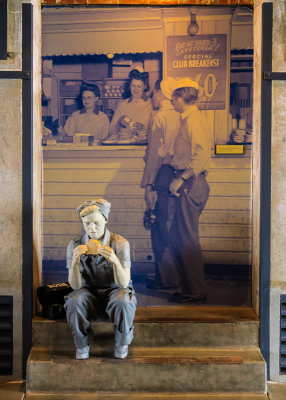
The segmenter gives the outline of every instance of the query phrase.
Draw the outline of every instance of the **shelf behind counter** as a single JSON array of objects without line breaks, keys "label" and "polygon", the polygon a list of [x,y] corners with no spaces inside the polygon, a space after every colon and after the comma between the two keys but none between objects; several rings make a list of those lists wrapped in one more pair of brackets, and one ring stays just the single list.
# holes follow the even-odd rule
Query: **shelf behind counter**
[{"label": "shelf behind counter", "polygon": [[[144,166],[144,158],[146,146],[131,145],[119,146],[85,146],[70,144],[43,145],[43,259],[52,261],[65,260],[66,247],[70,239],[83,232],[74,209],[86,199],[103,197],[112,203],[108,227],[111,231],[121,234],[129,240],[134,262],[155,262],[151,245],[150,232],[145,229],[142,222],[145,208],[144,189],[140,187]],[[252,209],[251,184],[251,154],[241,156],[229,157],[212,157],[207,179],[210,185],[210,197],[200,219],[200,236],[205,262],[209,264],[251,265]]]}]

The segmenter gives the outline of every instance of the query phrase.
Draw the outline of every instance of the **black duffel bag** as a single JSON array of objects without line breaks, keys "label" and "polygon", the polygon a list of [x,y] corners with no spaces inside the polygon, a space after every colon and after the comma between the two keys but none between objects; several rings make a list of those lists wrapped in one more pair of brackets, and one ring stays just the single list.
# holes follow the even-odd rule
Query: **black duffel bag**
[{"label": "black duffel bag", "polygon": [[64,282],[66,283],[49,284],[44,286],[38,287],[37,291],[37,295],[40,303],[42,307],[42,313],[43,317],[50,319],[56,319],[65,317],[64,303],[65,301],[64,297],[68,295],[73,290],[69,284],[70,283]]}]

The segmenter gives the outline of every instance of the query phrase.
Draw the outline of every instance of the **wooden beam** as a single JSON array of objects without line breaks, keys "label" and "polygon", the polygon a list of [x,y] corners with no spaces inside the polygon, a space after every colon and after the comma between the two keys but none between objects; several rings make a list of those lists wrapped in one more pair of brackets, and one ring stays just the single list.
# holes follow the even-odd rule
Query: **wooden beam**
[{"label": "wooden beam", "polygon": [[42,6],[70,6],[68,5],[76,6],[99,5],[138,5],[171,6],[177,5],[184,6],[192,5],[197,6],[207,6],[205,5],[213,6],[248,6],[253,7],[254,3],[254,0],[207,0],[202,4],[202,0],[138,0],[41,0]]}]

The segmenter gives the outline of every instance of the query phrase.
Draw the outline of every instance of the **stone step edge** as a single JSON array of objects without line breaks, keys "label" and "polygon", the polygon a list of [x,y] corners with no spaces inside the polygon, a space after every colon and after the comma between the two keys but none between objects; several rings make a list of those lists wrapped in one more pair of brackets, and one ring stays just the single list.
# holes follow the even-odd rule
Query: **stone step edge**
[{"label": "stone step edge", "polygon": [[[261,349],[257,346],[250,347],[247,345],[236,345],[230,344],[223,347],[219,346],[215,346],[213,345],[209,347],[205,346],[206,347],[196,346],[191,346],[188,348],[199,349],[213,349],[217,350],[222,349],[228,350],[232,349],[239,350],[246,350],[250,349],[257,350]],[[98,348],[104,351],[111,350],[114,348],[115,341],[113,337],[112,339],[106,339],[105,343],[95,341],[90,341],[90,349]],[[179,350],[186,347],[186,345],[175,345],[169,346],[165,345],[161,346],[155,345],[153,346],[149,344],[145,346],[143,345],[137,345],[133,343],[129,345],[129,349],[149,348],[156,349],[160,349],[164,348],[168,349],[175,348]],[[60,345],[45,346],[45,349],[59,351],[59,350],[68,351],[75,351],[76,349],[75,345],[72,342],[70,345],[66,344],[64,346]],[[32,346],[32,349],[38,350],[43,349],[43,344],[37,344]]]},{"label": "stone step edge", "polygon": [[109,363],[115,364],[119,363],[146,364],[238,364],[242,365],[249,364],[266,364],[258,347],[218,348],[176,347],[134,347],[134,352],[131,345],[129,355],[125,360],[115,359],[112,353],[107,352],[106,355],[92,351],[88,360],[79,361],[74,359],[74,351],[70,349],[62,349],[57,355],[57,349],[53,348],[43,347],[33,348],[27,361],[32,364],[39,362],[55,363],[59,364],[68,362],[73,363],[82,363],[83,366],[86,363],[100,364],[104,360]]},{"label": "stone step edge", "polygon": [[[162,318],[159,320],[152,319],[148,320],[142,319],[134,321],[134,325],[140,325],[169,324],[205,324],[203,325],[210,324],[230,324],[237,325],[252,324],[259,325],[259,321],[253,320],[224,320],[210,319],[206,320],[203,316],[201,319],[199,317],[195,319],[184,319],[176,318],[172,319]],[[50,324],[63,325],[67,325],[67,321],[65,319],[51,320],[37,317],[39,318],[32,320],[33,324],[39,324],[43,323]],[[101,326],[106,324],[107,325],[112,325],[111,320],[100,320],[96,321],[92,320],[92,325],[97,325]]]},{"label": "stone step edge", "polygon": [[[232,348],[236,351],[240,350],[245,352],[250,351],[256,351],[261,354],[259,346],[246,346],[248,345],[242,346],[213,346],[209,347],[203,346],[149,346],[135,346],[132,342],[129,346],[129,348],[140,349],[145,350],[149,348],[152,349],[152,352],[164,349],[167,351],[179,351],[183,349],[191,351],[192,350],[197,352],[200,351],[206,351],[210,352],[212,351],[221,352],[225,351],[229,352]],[[76,348],[68,345],[66,346],[61,346],[60,349],[58,347],[52,346],[33,345],[32,348],[38,351],[43,350],[52,351],[53,349],[58,351],[59,350],[65,350],[70,351]],[[96,347],[96,343],[91,343],[91,345]]]},{"label": "stone step edge", "polygon": [[[134,343],[129,344],[129,350],[134,349],[151,349],[154,351],[161,349],[166,349],[166,351],[173,349],[180,351],[183,349],[193,349],[197,351],[201,350],[214,351],[228,351],[232,349],[236,351],[240,350],[243,351],[260,351],[259,346],[239,345],[232,345],[234,344],[223,346],[195,346],[197,345],[190,346],[173,344],[172,346],[165,345],[159,346],[158,345],[154,346],[150,345],[146,346],[142,345],[137,345]],[[33,349],[37,351],[46,350],[50,352],[54,350],[57,352],[60,351],[65,351],[69,352],[77,350],[75,346],[72,342],[71,344],[60,345],[56,345],[44,346],[41,344],[32,345],[31,352]],[[106,350],[113,349],[115,344],[115,338],[108,338],[99,342],[95,340],[90,341],[90,350],[95,349],[102,350]]]},{"label": "stone step edge", "polygon": [[132,394],[129,392],[120,392],[116,393],[112,392],[99,392],[95,393],[87,392],[73,393],[75,392],[61,394],[55,393],[27,392],[25,399],[30,400],[50,400],[74,400],[78,399],[89,400],[103,400],[107,399],[114,400],[126,400],[127,398],[130,400],[171,400],[175,399],[180,400],[180,399],[185,400],[189,399],[196,400],[267,400],[267,395],[262,392],[257,393],[255,392],[241,392],[239,393],[235,392],[226,394],[218,392],[212,393],[200,392],[194,393],[192,392],[180,393],[148,392],[137,392]]},{"label": "stone step edge", "polygon": [[[249,322],[259,322],[259,318],[252,307],[233,307],[199,306],[188,306],[185,305],[181,306],[175,306],[163,307],[159,306],[147,307],[137,307],[134,323],[145,323],[152,322],[156,323],[165,322],[181,322],[186,323],[195,322],[226,323]],[[61,320],[49,320],[39,316],[35,316],[33,320],[38,321],[56,322]],[[60,321],[65,321],[65,318]]]}]

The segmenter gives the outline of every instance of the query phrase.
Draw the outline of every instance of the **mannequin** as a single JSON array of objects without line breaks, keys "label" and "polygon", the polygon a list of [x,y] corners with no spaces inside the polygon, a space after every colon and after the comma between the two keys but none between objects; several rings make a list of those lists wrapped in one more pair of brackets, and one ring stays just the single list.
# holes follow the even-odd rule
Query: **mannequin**
[{"label": "mannequin", "polygon": [[89,359],[89,340],[91,333],[91,320],[104,315],[109,317],[114,324],[115,336],[115,349],[114,354],[116,358],[125,358],[128,354],[128,346],[133,338],[133,324],[136,308],[136,300],[130,277],[130,247],[128,241],[121,236],[110,232],[106,227],[111,204],[102,198],[83,202],[77,209],[78,215],[82,222],[85,232],[84,236],[73,239],[67,247],[67,267],[69,271],[68,280],[74,290],[66,298],[65,306],[67,319],[72,331],[76,348],[76,359]]}]

